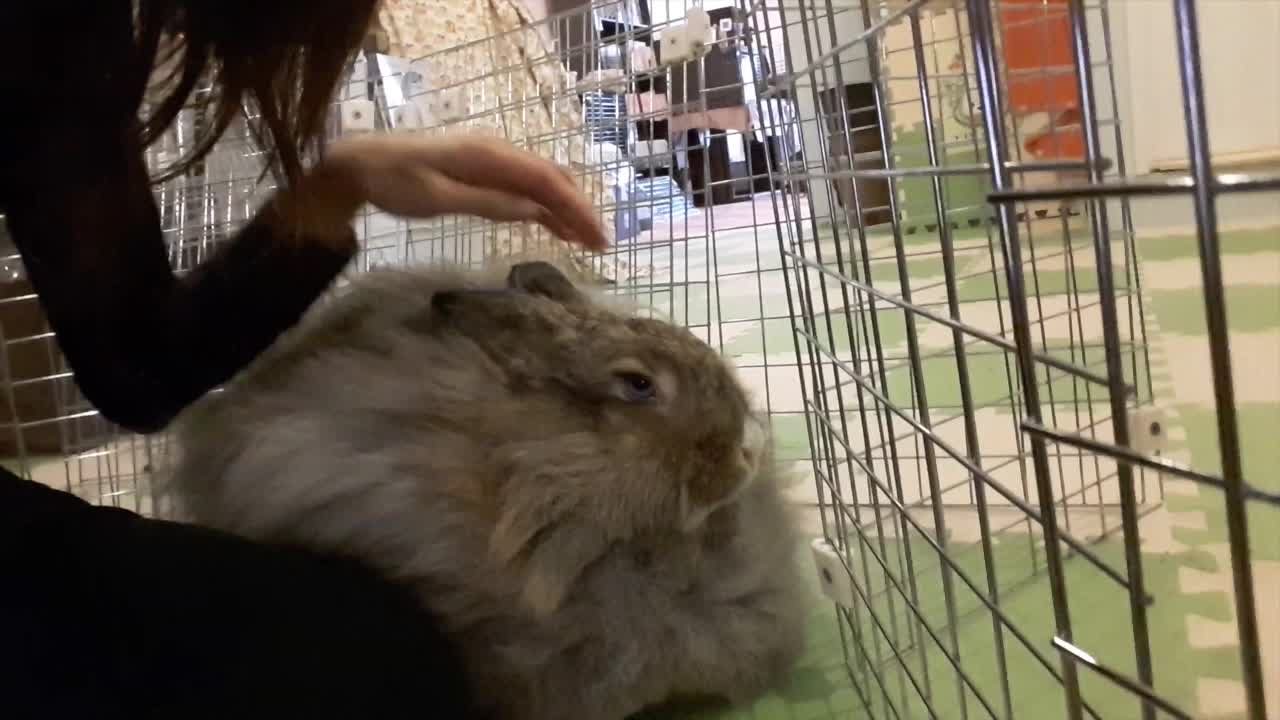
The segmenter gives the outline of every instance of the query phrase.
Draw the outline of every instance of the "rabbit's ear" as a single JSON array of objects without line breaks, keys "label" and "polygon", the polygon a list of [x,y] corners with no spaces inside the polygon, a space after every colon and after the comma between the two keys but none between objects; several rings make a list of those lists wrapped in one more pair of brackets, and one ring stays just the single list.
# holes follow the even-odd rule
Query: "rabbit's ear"
[{"label": "rabbit's ear", "polygon": [[541,442],[509,445],[499,451],[502,464],[508,468],[508,478],[501,507],[489,541],[490,557],[499,565],[522,574],[521,602],[535,614],[542,617],[558,609],[586,568],[607,552],[616,533],[610,533],[607,527],[587,519],[601,520],[604,513],[589,509],[600,502],[593,495],[602,484],[599,479],[609,477],[610,459],[591,434],[563,436],[562,443]]},{"label": "rabbit's ear", "polygon": [[511,267],[507,279],[508,287],[544,297],[565,304],[576,302],[582,298],[581,294],[569,279],[555,266],[544,261],[532,261],[515,264]]},{"label": "rabbit's ear", "polygon": [[434,292],[426,305],[412,312],[402,321],[403,325],[414,332],[427,333],[445,323],[454,324],[462,320],[476,326],[500,325],[519,315],[511,301],[512,291],[507,289],[489,290],[450,290]]},{"label": "rabbit's ear", "polygon": [[609,548],[609,536],[600,528],[582,523],[564,514],[568,508],[557,507],[559,498],[553,494],[547,494],[543,506],[509,508],[501,514],[490,540],[490,552],[497,562],[508,567],[518,562],[524,578],[520,596],[522,603],[537,617],[544,617],[558,610],[572,586],[587,567]]},{"label": "rabbit's ear", "polygon": [[521,596],[522,603],[537,617],[545,617],[558,610],[586,568],[604,554],[609,546],[609,537],[599,528],[588,525],[565,523],[554,528],[540,541],[529,556],[524,567],[525,576]]}]

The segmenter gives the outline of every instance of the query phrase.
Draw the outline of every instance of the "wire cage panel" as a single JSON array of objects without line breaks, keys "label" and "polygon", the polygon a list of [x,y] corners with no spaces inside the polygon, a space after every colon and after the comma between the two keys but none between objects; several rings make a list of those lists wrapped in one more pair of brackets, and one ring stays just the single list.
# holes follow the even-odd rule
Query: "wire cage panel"
[{"label": "wire cage panel", "polygon": [[[459,20],[473,39],[413,57],[364,52],[356,59],[332,109],[332,136],[389,132],[437,136],[478,133],[498,136],[562,164],[597,206],[614,242],[602,256],[577,255],[541,230],[451,216],[412,222],[367,210],[356,220],[361,249],[351,273],[385,265],[443,262],[475,264],[499,255],[568,256],[584,274],[698,334],[728,357],[771,420],[780,456],[797,470],[789,498],[803,508],[808,530],[834,549],[848,594],[816,609],[811,653],[794,686],[781,692],[795,717],[1099,718],[1212,715],[1188,667],[1229,675],[1237,716],[1260,717],[1265,695],[1259,639],[1267,636],[1248,555],[1280,494],[1244,480],[1222,326],[1196,350],[1214,364],[1192,383],[1213,403],[1222,452],[1188,456],[1187,388],[1170,388],[1171,346],[1157,321],[1132,207],[1143,195],[1180,193],[1200,212],[1198,300],[1211,321],[1223,306],[1214,196],[1239,191],[1277,192],[1273,177],[1213,178],[1204,139],[1190,132],[1194,173],[1179,180],[1134,178],[1126,167],[1109,6],[1100,0],[898,0],[705,3],[603,0],[538,19],[518,4],[491,3]],[[103,422],[79,395],[12,250],[0,272],[11,276],[0,299],[5,401],[0,410],[10,468],[93,500],[157,514],[148,479],[165,468],[166,440],[126,436]],[[237,122],[201,165],[155,189],[172,265],[181,273],[199,264],[249,218],[273,187],[244,124]],[[1169,510],[1194,494],[1223,530],[1212,550],[1223,613],[1215,654],[1193,649],[1182,590],[1185,515]],[[202,119],[187,110],[148,155],[156,171],[182,156]],[[701,9],[715,33],[694,58],[672,57],[673,39]],[[1194,77],[1194,7],[1190,0],[1168,0],[1188,31],[1177,59]],[[1203,109],[1203,90],[1189,82],[1184,99],[1191,117]]]},{"label": "wire cage panel", "polygon": [[[754,14],[756,32],[770,38],[766,51],[790,60],[773,92],[796,96],[802,161],[773,171],[796,189],[780,229],[824,536],[843,562],[852,597],[837,598],[836,621],[857,717],[1188,717],[1190,708],[1232,704],[1179,683],[1184,669],[1160,657],[1178,599],[1162,564],[1182,547],[1165,491],[1189,492],[1170,477],[1165,453],[1177,394],[1158,394],[1131,202],[1174,185],[1126,177],[1107,4],[1070,0],[902,2],[767,4]],[[1241,681],[1229,691],[1247,715],[1260,717],[1264,703],[1248,544],[1232,542],[1220,565],[1238,615],[1221,628]],[[1237,483],[1196,480],[1226,490],[1224,524],[1238,532],[1246,516]],[[1217,253],[1201,212],[1201,252],[1208,273]],[[1192,3],[1173,2],[1169,8],[1195,37]],[[1195,47],[1181,46],[1181,68],[1194,68]],[[1231,379],[1207,374],[1199,382],[1230,387]],[[1218,302],[1206,282],[1204,298],[1211,318]],[[1187,108],[1204,105],[1188,85]],[[1275,188],[1275,179],[1262,178],[1253,189]]]}]

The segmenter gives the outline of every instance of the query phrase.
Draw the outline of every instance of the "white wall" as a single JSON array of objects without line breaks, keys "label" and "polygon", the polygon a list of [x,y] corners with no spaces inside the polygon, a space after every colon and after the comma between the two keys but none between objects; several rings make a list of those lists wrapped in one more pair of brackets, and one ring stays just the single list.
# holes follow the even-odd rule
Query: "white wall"
[{"label": "white wall", "polygon": [[[1198,7],[1201,50],[1211,148],[1216,160],[1227,161],[1234,154],[1268,154],[1280,152],[1280,0],[1199,0]],[[1187,159],[1186,134],[1172,6],[1170,0],[1111,0],[1114,50],[1126,149],[1132,175],[1147,172],[1156,164]],[[1220,215],[1224,226],[1255,226],[1280,222],[1280,197],[1273,193],[1223,198]],[[1195,226],[1190,203],[1181,198],[1143,201],[1135,206],[1135,217],[1146,232],[1185,231]],[[1225,161],[1218,171],[1232,171]],[[1094,56],[1104,57],[1099,47]]]},{"label": "white wall", "polygon": [[[1202,64],[1208,104],[1212,147],[1216,156],[1247,151],[1280,150],[1280,0],[1201,0],[1198,6]],[[1168,0],[1123,0],[1110,6],[1124,15],[1123,33],[1118,39],[1117,60],[1127,66],[1133,101],[1131,121],[1134,130],[1133,155],[1139,169],[1148,169],[1153,161],[1186,158],[1186,144],[1172,7]]]}]

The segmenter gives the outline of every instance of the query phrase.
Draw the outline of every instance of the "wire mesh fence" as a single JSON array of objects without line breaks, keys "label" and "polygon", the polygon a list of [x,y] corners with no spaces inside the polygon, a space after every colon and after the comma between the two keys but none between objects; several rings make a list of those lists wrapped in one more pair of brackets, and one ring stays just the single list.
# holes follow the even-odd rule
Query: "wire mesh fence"
[{"label": "wire mesh fence", "polygon": [[[1192,173],[1186,178],[1135,178],[1127,168],[1110,7],[1096,0],[741,1],[721,8],[658,0],[597,2],[536,21],[518,7],[489,3],[491,31],[480,39],[411,59],[364,51],[340,88],[331,123],[334,136],[376,132],[497,135],[563,164],[597,206],[613,240],[609,252],[571,258],[585,274],[697,333],[732,359],[771,420],[780,456],[798,471],[790,498],[808,510],[830,618],[818,633],[839,636],[822,717],[1187,717],[1194,714],[1164,649],[1166,585],[1149,577],[1151,547],[1168,535],[1165,500],[1189,486],[1221,497],[1235,644],[1227,658],[1238,670],[1246,717],[1264,717],[1264,677],[1248,523],[1280,495],[1245,479],[1236,414],[1215,202],[1221,194],[1280,191],[1273,176],[1214,176],[1207,144],[1193,2],[1173,0],[1184,92]],[[13,470],[97,501],[155,514],[148,479],[164,470],[166,440],[114,431],[79,395],[12,250],[0,309],[3,452]],[[1151,323],[1132,204],[1152,195],[1182,195],[1195,209],[1209,362],[1202,382],[1212,388],[1220,453],[1208,464],[1171,460],[1171,405],[1158,388],[1159,332]],[[202,164],[155,189],[171,262],[180,273],[196,266],[248,219],[272,188],[244,123],[237,123]],[[351,269],[430,262],[478,263],[497,255],[570,255],[542,230],[454,217],[409,221],[366,210],[356,221],[362,251]],[[157,171],[181,156],[201,126],[189,110],[148,155]],[[852,702],[834,705],[835,686],[852,690]]]},{"label": "wire mesh fence", "polygon": [[[1164,498],[1164,428],[1156,401],[1129,198],[1191,187],[1162,181],[1139,186],[1126,175],[1107,5],[1080,1],[988,2],[963,3],[802,4],[758,13],[770,50],[791,60],[770,90],[795,97],[804,139],[802,166],[780,171],[787,182],[808,184],[811,192],[793,204],[780,248],[786,259],[798,351],[806,371],[804,394],[824,533],[849,581],[833,584],[847,598],[837,613],[848,669],[863,709],[872,717],[1060,716],[1188,716],[1156,688],[1150,587],[1144,582],[1141,521]],[[1247,488],[1239,475],[1230,481],[1181,472],[1181,477],[1226,489],[1239,637],[1239,660],[1250,713],[1262,717],[1263,688],[1244,530]],[[1195,157],[1206,306],[1210,316],[1224,311],[1212,283],[1216,228],[1209,210],[1215,190],[1203,137],[1196,140],[1197,70],[1192,3],[1174,3],[1184,35],[1180,54]],[[1220,420],[1232,413],[1224,323],[1212,341]],[[1094,627],[1127,635],[1118,655],[1096,657],[1074,645],[1073,636],[1095,636]],[[1020,606],[1030,592],[1053,612],[1032,622]],[[1238,465],[1232,441],[1224,437],[1223,471]],[[1043,692],[1061,693],[1059,706],[1034,704]],[[1071,611],[1084,592],[1087,617]]]}]

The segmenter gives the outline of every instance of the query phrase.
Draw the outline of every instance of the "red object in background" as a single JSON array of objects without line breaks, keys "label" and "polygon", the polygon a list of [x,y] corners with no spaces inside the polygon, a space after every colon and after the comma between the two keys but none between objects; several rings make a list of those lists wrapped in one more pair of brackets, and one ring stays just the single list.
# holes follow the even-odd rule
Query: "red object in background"
[{"label": "red object in background", "polygon": [[1084,159],[1083,136],[1079,121],[1080,100],[1071,46],[1071,29],[1066,0],[1004,0],[1000,5],[1000,19],[1003,41],[1003,54],[1008,72],[1007,89],[1009,106],[1015,117],[1047,112],[1052,119],[1049,129],[1024,138],[1024,149],[1034,157],[1046,159]]}]

